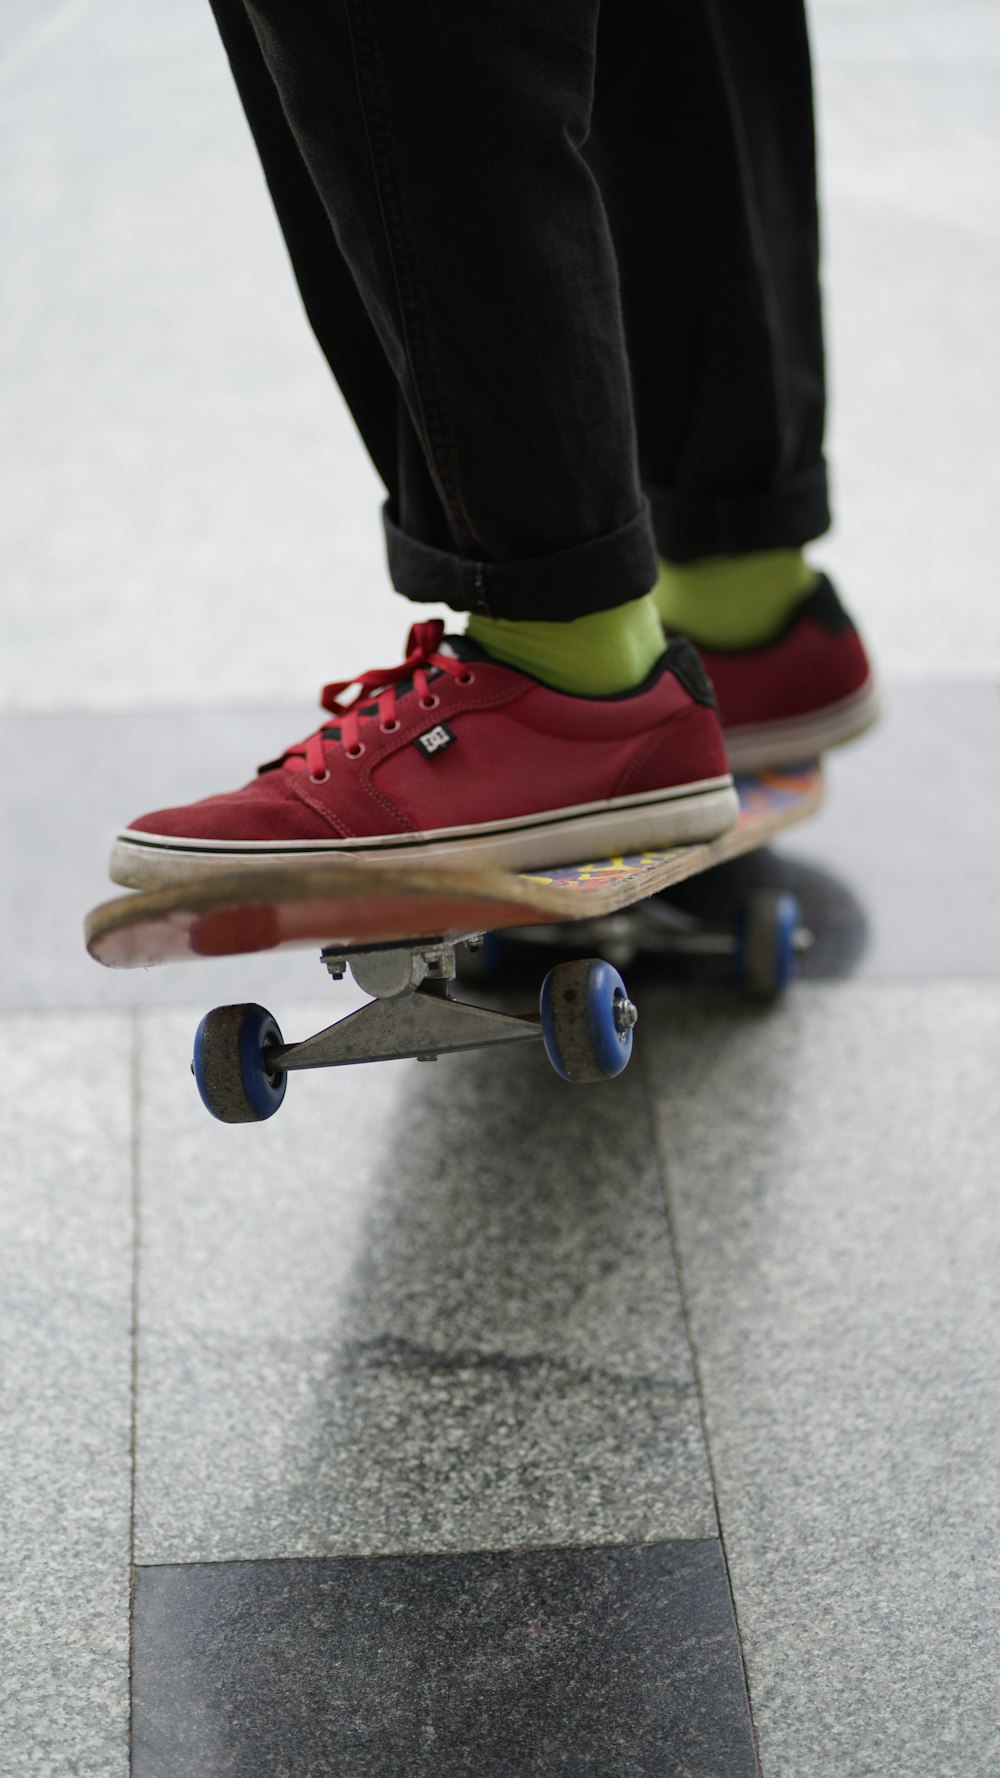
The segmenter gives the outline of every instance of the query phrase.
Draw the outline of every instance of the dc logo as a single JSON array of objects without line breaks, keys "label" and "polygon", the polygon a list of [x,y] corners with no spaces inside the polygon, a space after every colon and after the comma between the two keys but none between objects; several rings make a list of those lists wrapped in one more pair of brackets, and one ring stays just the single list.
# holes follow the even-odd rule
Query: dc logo
[{"label": "dc logo", "polygon": [[442,751],[452,744],[456,738],[452,730],[445,724],[440,724],[416,738],[415,743],[424,755],[429,758],[434,756]]}]

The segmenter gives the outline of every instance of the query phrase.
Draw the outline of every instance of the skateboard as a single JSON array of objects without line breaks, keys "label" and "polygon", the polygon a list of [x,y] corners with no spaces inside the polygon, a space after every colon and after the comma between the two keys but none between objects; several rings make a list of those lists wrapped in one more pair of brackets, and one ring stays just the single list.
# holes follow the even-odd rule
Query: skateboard
[{"label": "skateboard", "polygon": [[223,1122],[258,1122],[278,1110],[294,1070],[409,1057],[430,1061],[445,1053],[510,1042],[541,1041],[553,1067],[568,1082],[595,1082],[619,1075],[630,1059],[637,1012],[617,968],[603,956],[558,961],[544,978],[537,1008],[518,1015],[456,997],[457,954],[487,951],[498,932],[558,940],[560,933],[585,934],[622,953],[622,916],[641,905],[646,920],[632,948],[729,954],[736,978],[752,993],[776,996],[790,979],[797,950],[807,941],[793,896],[757,890],[730,931],[711,929],[652,900],[668,887],[760,847],[819,808],[823,791],[822,770],[816,762],[737,781],[741,810],[737,824],[714,841],[526,873],[494,869],[420,868],[395,860],[374,863],[340,857],[306,866],[262,865],[118,897],[93,909],[84,924],[87,947],[94,959],[113,968],[144,968],[169,962],[317,945],[330,977],[341,981],[348,970],[370,1002],[312,1037],[286,1044],[274,1016],[256,1004],[216,1008],[202,1019],[196,1035],[192,1068],[206,1109]]}]

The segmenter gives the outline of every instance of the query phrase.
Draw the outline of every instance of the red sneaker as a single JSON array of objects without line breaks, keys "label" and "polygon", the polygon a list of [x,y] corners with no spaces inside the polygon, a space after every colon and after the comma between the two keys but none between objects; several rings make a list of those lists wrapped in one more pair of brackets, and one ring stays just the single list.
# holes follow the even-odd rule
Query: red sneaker
[{"label": "red sneaker", "polygon": [[861,639],[829,580],[822,576],[815,591],[800,605],[787,629],[771,641],[749,649],[728,651],[698,645],[698,651],[714,687],[722,719],[730,765],[736,773],[751,773],[811,759],[867,729],[879,716],[879,698]]},{"label": "red sneaker", "polygon": [[[438,863],[528,869],[715,837],[735,820],[738,809],[712,693],[693,647],[681,638],[672,642],[646,681],[633,692],[601,699],[564,694],[493,660],[463,636],[445,638],[436,620],[413,626],[404,664],[325,687],[322,700],[331,722],[266,766],[243,789],[141,817],[119,833],[110,862],[113,881],[139,889],[264,862],[307,865],[342,855],[387,864]],[[352,684],[359,688],[352,701],[341,701]]]}]

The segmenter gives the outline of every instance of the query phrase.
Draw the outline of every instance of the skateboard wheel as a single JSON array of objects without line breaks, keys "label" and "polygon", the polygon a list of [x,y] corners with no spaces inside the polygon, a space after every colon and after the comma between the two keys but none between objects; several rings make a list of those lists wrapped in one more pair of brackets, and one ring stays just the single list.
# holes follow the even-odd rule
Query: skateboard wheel
[{"label": "skateboard wheel", "polygon": [[205,1015],[197,1028],[194,1045],[193,1070],[199,1093],[208,1111],[218,1120],[228,1123],[259,1122],[273,1115],[281,1105],[286,1091],[287,1073],[268,1066],[267,1051],[283,1042],[279,1027],[271,1014],[257,1004],[218,1007]]},{"label": "skateboard wheel", "polygon": [[734,977],[739,986],[748,994],[761,998],[776,998],[787,988],[794,974],[796,951],[796,938],[801,922],[801,911],[797,898],[786,892],[769,889],[758,890],[737,912],[734,955]]},{"label": "skateboard wheel", "polygon": [[636,1011],[629,1000],[620,974],[608,963],[597,958],[561,962],[548,973],[542,987],[540,1001],[542,1033],[546,1052],[555,1071],[565,1080],[576,1083],[594,1082],[615,1077],[627,1066],[631,1054]]}]

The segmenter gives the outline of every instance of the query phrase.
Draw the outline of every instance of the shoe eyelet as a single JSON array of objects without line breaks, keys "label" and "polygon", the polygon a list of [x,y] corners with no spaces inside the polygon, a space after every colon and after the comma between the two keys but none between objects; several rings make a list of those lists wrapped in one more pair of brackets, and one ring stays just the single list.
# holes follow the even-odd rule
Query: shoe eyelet
[{"label": "shoe eyelet", "polygon": [[419,707],[425,711],[429,711],[438,707],[440,703],[439,697],[432,693],[430,696],[419,700]]},{"label": "shoe eyelet", "polygon": [[358,742],[354,747],[350,747],[345,750],[347,759],[356,760],[360,759],[366,750],[364,743]]},{"label": "shoe eyelet", "polygon": [[330,779],[331,775],[328,769],[321,774],[309,773],[309,781],[314,784],[319,785],[327,783]]},{"label": "shoe eyelet", "polygon": [[468,671],[458,676],[457,683],[463,687],[468,687],[474,684],[476,680],[476,676],[472,671]]},{"label": "shoe eyelet", "polygon": [[398,731],[402,727],[400,719],[394,719],[388,723],[380,723],[380,732],[384,735],[390,735]]}]

